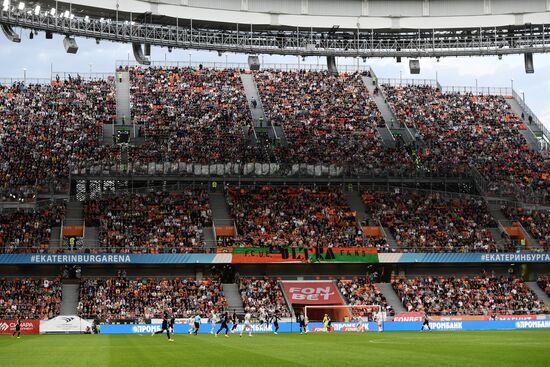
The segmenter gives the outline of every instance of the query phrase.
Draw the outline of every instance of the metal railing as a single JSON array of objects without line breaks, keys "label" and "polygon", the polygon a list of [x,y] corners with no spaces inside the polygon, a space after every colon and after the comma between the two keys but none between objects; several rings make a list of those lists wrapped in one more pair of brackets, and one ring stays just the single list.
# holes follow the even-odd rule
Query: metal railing
[{"label": "metal railing", "polygon": [[434,79],[427,79],[405,78],[379,78],[377,84],[382,85],[386,84],[392,86],[429,86],[434,88],[438,88],[438,82]]},{"label": "metal railing", "polygon": [[55,71],[51,71],[51,80],[55,80],[59,78],[61,80],[67,80],[70,78],[76,79],[77,78],[88,81],[91,80],[114,80],[115,74],[114,72],[75,72]]},{"label": "metal railing", "polygon": [[51,83],[51,79],[45,78],[32,78],[22,77],[24,78],[18,77],[3,77],[1,78],[0,79],[0,85],[9,86],[13,85],[14,84],[19,83],[27,85],[34,84],[49,84]]},{"label": "metal railing", "polygon": [[[133,60],[116,60],[116,68],[135,67],[142,67],[147,68],[151,67],[160,68],[198,68],[200,67],[212,69],[230,69],[249,70],[249,64],[240,62],[229,62],[195,61],[191,60],[183,61],[151,60],[151,65],[146,67]],[[328,71],[327,63],[318,63],[314,64],[310,63],[265,63],[261,62],[261,70],[286,71],[297,71],[301,70],[310,71]],[[346,72],[351,73],[359,71],[367,71],[371,66],[356,63],[358,64],[337,64],[338,72]]]},{"label": "metal railing", "polygon": [[[192,23],[178,24],[178,18],[172,18],[176,24],[164,24],[135,22],[131,13],[117,12],[117,20],[74,15],[80,14],[78,5],[61,3],[57,14],[19,10],[15,4],[0,11],[0,22],[7,25],[76,36],[130,43],[148,43],[156,46],[254,54],[267,54],[352,57],[420,57],[513,54],[547,52],[550,38],[550,27],[540,24],[530,24],[524,28],[511,32],[507,26],[475,28],[476,35],[462,28],[446,29],[402,30],[398,34],[384,30],[362,29],[355,31],[341,31],[329,36],[320,32],[314,32],[310,26],[295,30],[269,29],[262,25],[252,25],[239,29],[238,24],[220,29],[193,28]],[[61,16],[61,11],[66,9],[73,12],[69,17]]]}]

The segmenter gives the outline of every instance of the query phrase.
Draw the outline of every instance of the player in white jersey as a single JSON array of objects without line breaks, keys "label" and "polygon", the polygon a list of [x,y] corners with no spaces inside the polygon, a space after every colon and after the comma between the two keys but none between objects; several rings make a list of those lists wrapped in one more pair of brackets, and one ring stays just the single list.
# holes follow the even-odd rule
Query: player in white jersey
[{"label": "player in white jersey", "polygon": [[211,329],[210,333],[213,334],[217,323],[220,321],[218,314],[217,315],[213,309],[211,312],[210,319],[211,325]]},{"label": "player in white jersey", "polygon": [[252,336],[252,331],[251,316],[250,312],[247,312],[244,317],[244,324],[243,328],[240,333],[241,338],[242,336],[244,331],[247,330],[248,330],[249,334],[249,336]]},{"label": "player in white jersey", "polygon": [[383,322],[385,318],[385,312],[381,311],[380,311],[375,315],[375,320],[377,323],[378,328],[378,332],[382,332],[383,328]]},{"label": "player in white jersey", "polygon": [[365,330],[364,320],[363,317],[359,316],[356,316],[355,319],[356,324],[356,328],[357,332],[364,332]]}]

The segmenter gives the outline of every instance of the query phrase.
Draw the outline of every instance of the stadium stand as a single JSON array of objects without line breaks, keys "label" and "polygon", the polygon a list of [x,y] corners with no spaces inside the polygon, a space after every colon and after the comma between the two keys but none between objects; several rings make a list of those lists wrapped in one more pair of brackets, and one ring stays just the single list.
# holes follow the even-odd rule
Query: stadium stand
[{"label": "stadium stand", "polygon": [[0,252],[7,253],[43,253],[48,252],[50,241],[52,226],[59,226],[65,215],[65,205],[51,205],[45,208],[23,211],[8,212],[0,214]]},{"label": "stadium stand", "polygon": [[59,315],[61,307],[62,290],[60,278],[48,279],[18,278],[0,278],[0,319],[14,319],[18,317],[25,319],[45,319],[54,317]]},{"label": "stadium stand", "polygon": [[383,85],[386,99],[394,111],[399,121],[416,130],[425,145],[425,149],[419,149],[417,159],[423,166],[433,172],[448,170],[463,172],[468,166],[476,169],[483,175],[488,183],[488,194],[496,195],[521,193],[526,194],[546,194],[550,188],[549,174],[550,170],[550,158],[530,149],[519,130],[525,128],[524,123],[518,115],[514,113],[504,97],[500,96],[464,94],[449,92],[443,93],[437,88],[426,86],[409,86],[399,87]]},{"label": "stadium stand", "polygon": [[[353,306],[366,305],[379,305],[384,312],[389,316],[394,314],[392,307],[388,303],[384,295],[380,292],[375,284],[371,280],[364,277],[355,277],[351,280],[345,279],[339,279],[337,285],[342,295],[348,304]],[[363,316],[360,309],[352,309],[356,311],[356,316]]]},{"label": "stadium stand", "polygon": [[307,246],[338,247],[362,246],[363,240],[356,226],[355,214],[351,211],[341,191],[326,188],[286,187],[273,187],[267,185],[255,188],[239,187],[226,187],[228,205],[235,220],[241,246],[303,247]]},{"label": "stadium stand", "polygon": [[118,155],[116,147],[102,145],[102,124],[113,121],[115,112],[113,84],[107,80],[85,81],[78,78],[62,81],[53,81],[51,85],[28,84],[18,83],[8,86],[0,86],[0,139],[2,146],[0,150],[0,194],[1,200],[16,199],[33,199],[36,194],[37,186],[69,178],[69,172],[109,163]]},{"label": "stadium stand", "polygon": [[251,117],[243,87],[239,75],[239,71],[230,69],[220,70],[201,68],[197,69],[189,68],[130,68],[131,81],[132,115],[133,122],[140,126],[140,135],[146,138],[146,143],[131,150],[131,159],[135,164],[157,162],[187,162],[214,163],[237,162],[257,162],[265,159],[263,151],[252,145],[245,132],[250,133]]},{"label": "stadium stand", "polygon": [[108,252],[135,253],[183,253],[204,251],[204,240],[203,227],[211,225],[211,213],[207,194],[201,190],[187,189],[182,192],[160,192],[143,194],[135,193],[122,194],[115,196],[105,196],[101,198],[86,201],[84,208],[86,224],[99,227],[99,248]]},{"label": "stadium stand", "polygon": [[511,276],[498,276],[482,274],[478,276],[470,277],[437,276],[409,278],[399,277],[392,280],[392,285],[395,291],[408,311],[424,311],[434,315],[489,315],[494,313],[499,314],[529,314],[546,313],[550,311],[544,304],[522,280]]},{"label": "stadium stand", "polygon": [[393,169],[402,169],[413,166],[407,152],[385,151],[381,139],[376,130],[377,126],[384,125],[380,112],[368,92],[359,73],[350,74],[344,73],[334,76],[327,72],[303,71],[293,71],[283,72],[266,70],[255,73],[261,99],[268,119],[272,124],[282,126],[289,142],[289,146],[280,146],[276,148],[279,159],[293,163],[319,163],[352,166],[356,170],[374,171],[378,172]]},{"label": "stadium stand", "polygon": [[527,210],[523,208],[508,206],[504,206],[503,211],[510,220],[519,221],[523,226],[539,244],[542,248],[546,250],[550,249],[550,211],[546,210]]},{"label": "stadium stand", "polygon": [[87,278],[82,280],[80,288],[79,313],[82,317],[93,318],[98,318],[102,320],[117,319],[158,318],[167,313],[179,318],[187,318],[199,314],[204,318],[213,310],[220,312],[226,308],[222,285],[218,278],[203,278],[201,281],[189,278],[138,278],[132,279],[121,276],[113,278]]},{"label": "stadium stand", "polygon": [[254,317],[258,317],[262,312],[266,312],[270,315],[277,313],[281,317],[291,317],[290,311],[283,297],[283,292],[276,279],[275,279],[266,276],[262,278],[249,278],[241,277],[239,281],[239,289],[245,310],[251,313]]},{"label": "stadium stand", "polygon": [[537,282],[537,283],[542,290],[550,297],[550,277],[547,275],[542,275],[538,277]]},{"label": "stadium stand", "polygon": [[447,198],[439,193],[432,194],[409,192],[364,192],[362,196],[369,219],[375,223],[389,228],[391,235],[395,238],[400,249],[412,252],[492,252],[505,250],[497,247],[496,242],[488,228],[497,226],[484,201],[480,198],[467,198],[453,199]]}]

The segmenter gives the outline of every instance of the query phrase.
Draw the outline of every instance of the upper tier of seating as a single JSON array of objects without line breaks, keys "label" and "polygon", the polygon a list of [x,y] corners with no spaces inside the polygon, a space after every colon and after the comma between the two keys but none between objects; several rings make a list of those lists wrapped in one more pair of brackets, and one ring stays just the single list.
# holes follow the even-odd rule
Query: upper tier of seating
[{"label": "upper tier of seating", "polygon": [[83,317],[99,318],[103,320],[149,318],[158,318],[166,314],[173,315],[178,318],[188,318],[199,314],[203,317],[207,317],[212,310],[220,312],[225,310],[226,304],[221,282],[216,278],[204,278],[199,281],[189,278],[162,279],[152,278],[140,278],[130,279],[126,277],[117,277],[115,278],[86,278],[81,281],[80,290],[80,298],[78,306],[79,314]]},{"label": "upper tier of seating", "polygon": [[227,200],[231,213],[235,220],[241,246],[303,247],[308,246],[335,247],[348,246],[359,246],[363,244],[362,239],[357,229],[355,215],[350,209],[344,196],[341,191],[325,188],[314,189],[301,187],[279,187],[263,186],[258,188],[232,187],[226,187]]},{"label": "upper tier of seating", "polygon": [[243,129],[251,125],[251,115],[238,70],[195,69],[191,68],[130,68],[131,83],[132,121],[141,126],[140,134],[146,138],[147,143],[131,150],[131,157],[134,162],[148,163],[153,162],[195,162],[200,163],[258,161],[264,160],[263,151],[251,144]]},{"label": "upper tier of seating", "polygon": [[381,114],[358,73],[333,75],[327,72],[298,71],[280,72],[267,70],[255,73],[259,93],[268,119],[272,124],[282,126],[289,142],[288,146],[277,146],[276,153],[281,161],[296,163],[319,163],[354,166],[358,169],[382,171],[383,170],[412,168],[412,161],[406,152],[397,153],[393,150],[384,150],[381,139],[376,130],[377,126],[384,125]]},{"label": "upper tier of seating", "polygon": [[388,102],[401,122],[417,131],[425,146],[417,152],[419,160],[423,166],[433,172],[447,171],[462,172],[469,166],[479,171],[485,178],[488,184],[488,191],[497,194],[547,194],[550,190],[550,157],[529,149],[526,141],[519,131],[525,128],[524,123],[502,96],[443,93],[438,89],[428,86],[413,86],[397,87],[385,85],[384,90]]},{"label": "upper tier of seating", "polygon": [[13,319],[17,318],[26,319],[45,319],[54,317],[59,315],[61,307],[61,300],[62,286],[59,278],[47,279],[19,278],[0,278],[0,319]]},{"label": "upper tier of seating", "polygon": [[208,200],[208,196],[204,191],[188,189],[182,192],[174,193],[163,192],[143,194],[131,193],[105,197],[86,201],[84,209],[87,226],[99,226],[99,247],[103,250],[109,252],[139,253],[188,252],[203,252],[205,244],[204,240],[203,227],[211,225],[211,212]]},{"label": "upper tier of seating", "polygon": [[19,199],[32,199],[36,193],[36,186],[46,184],[54,180],[67,179],[70,171],[93,165],[99,165],[117,158],[118,149],[102,144],[102,124],[114,120],[115,110],[115,101],[113,83],[105,80],[91,81],[72,79],[65,81],[55,81],[50,85],[33,85],[15,84],[11,86],[0,86],[0,200]]},{"label": "upper tier of seating", "polygon": [[505,250],[497,247],[496,241],[489,228],[498,226],[482,199],[467,198],[457,199],[449,199],[437,193],[431,194],[404,192],[364,192],[362,196],[369,219],[375,223],[389,228],[391,235],[395,237],[400,250],[415,252],[491,252]]},{"label": "upper tier of seating", "polygon": [[407,311],[425,311],[430,314],[437,315],[490,315],[494,313],[499,314],[527,314],[550,313],[550,309],[546,306],[524,282],[519,279],[511,277],[482,275],[473,277],[436,277],[398,278],[392,281],[392,286],[400,298]]}]

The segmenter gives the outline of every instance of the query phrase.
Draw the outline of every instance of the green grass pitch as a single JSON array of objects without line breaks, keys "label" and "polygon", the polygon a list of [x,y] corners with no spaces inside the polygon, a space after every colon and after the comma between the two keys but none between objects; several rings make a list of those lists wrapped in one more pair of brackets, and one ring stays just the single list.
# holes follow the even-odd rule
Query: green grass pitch
[{"label": "green grass pitch", "polygon": [[165,335],[46,335],[23,336],[19,339],[0,335],[0,366],[115,366],[119,367],[182,366],[240,366],[314,366],[459,366],[463,367],[482,366],[550,366],[550,330],[519,330],[514,331],[464,331],[410,332],[313,334],[304,335],[294,334],[257,334],[252,337],[232,335],[228,338],[204,334],[198,336],[174,335],[175,342],[169,343]]}]

